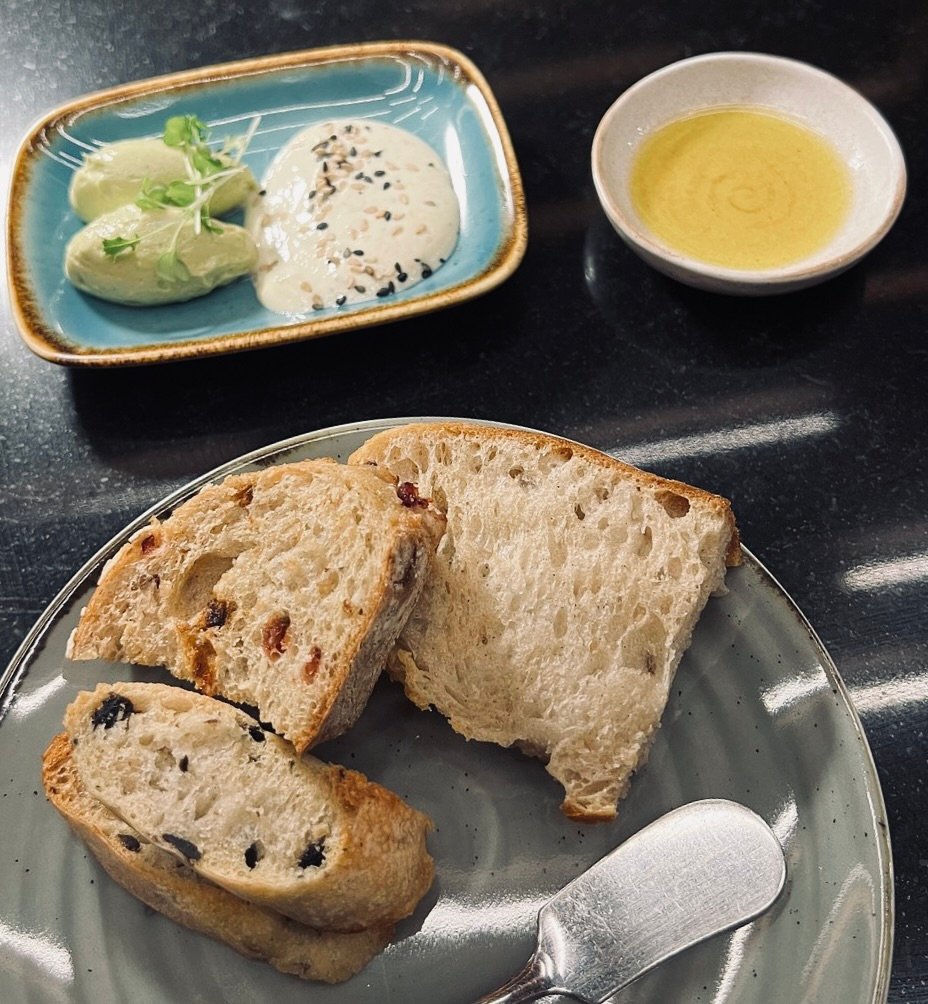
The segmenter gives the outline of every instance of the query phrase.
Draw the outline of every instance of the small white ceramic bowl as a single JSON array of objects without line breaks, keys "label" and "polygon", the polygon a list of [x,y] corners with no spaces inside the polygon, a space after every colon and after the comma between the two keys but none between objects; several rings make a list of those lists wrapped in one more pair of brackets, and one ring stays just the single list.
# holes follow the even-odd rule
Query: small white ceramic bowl
[{"label": "small white ceramic bowl", "polygon": [[[612,225],[628,245],[655,268],[686,284],[714,291],[746,295],[782,293],[813,285],[846,270],[874,247],[889,230],[901,209],[907,183],[903,154],[893,131],[875,108],[856,91],[828,73],[801,62],[765,54],[724,52],[693,57],[670,65],[647,76],[625,91],[605,113],[595,134],[592,149],[592,172],[599,199]],[[852,183],[852,205],[845,223],[823,249],[791,265],[762,270],[733,269],[700,262],[666,246],[644,225],[633,208],[629,188],[630,171],[641,140],[660,126],[688,114],[718,106],[754,106],[776,112],[805,125],[828,139],[849,167]]]}]

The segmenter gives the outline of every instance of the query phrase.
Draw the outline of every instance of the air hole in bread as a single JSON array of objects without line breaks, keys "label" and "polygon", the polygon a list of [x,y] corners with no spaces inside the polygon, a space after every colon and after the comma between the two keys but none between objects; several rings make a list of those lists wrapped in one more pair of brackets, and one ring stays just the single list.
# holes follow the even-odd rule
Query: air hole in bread
[{"label": "air hole in bread", "polygon": [[233,558],[217,554],[206,554],[195,560],[176,586],[173,597],[174,614],[181,619],[188,620],[205,608],[213,596],[213,590],[221,577],[233,565]]},{"label": "air hole in bread", "polygon": [[565,636],[567,631],[568,617],[567,610],[563,607],[559,607],[555,614],[553,622],[553,630],[555,638],[561,639]]},{"label": "air hole in bread", "polygon": [[585,517],[586,514],[579,502],[574,505],[574,512],[578,520],[582,521]]},{"label": "air hole in bread", "polygon": [[198,820],[208,813],[215,803],[218,797],[218,791],[213,789],[209,789],[199,793],[196,798],[194,806],[194,821]]},{"label": "air hole in bread", "polygon": [[665,491],[657,493],[656,498],[658,502],[671,518],[679,518],[684,516],[689,512],[690,506],[689,500],[683,496],[671,491]]},{"label": "air hole in bread", "polygon": [[340,575],[338,569],[327,568],[319,578],[317,589],[320,597],[325,597],[332,593],[338,585],[340,580]]},{"label": "air hole in bread", "polygon": [[650,554],[653,544],[651,528],[646,526],[641,533],[637,548],[637,553],[639,557],[646,557]]},{"label": "air hole in bread", "polygon": [[672,556],[668,561],[666,567],[667,574],[674,579],[680,578],[682,571],[682,560],[677,556]]},{"label": "air hole in bread", "polygon": [[573,457],[573,452],[571,448],[567,446],[558,446],[553,449],[546,452],[538,459],[538,469],[542,474],[547,475],[567,462]]},{"label": "air hole in bread", "polygon": [[173,754],[169,749],[163,747],[157,750],[155,758],[155,765],[159,772],[163,772],[171,770],[175,768],[177,763],[176,759]]},{"label": "air hole in bread", "polygon": [[448,502],[446,494],[441,488],[436,486],[433,489],[431,493],[431,501],[442,513],[446,513],[448,508]]}]

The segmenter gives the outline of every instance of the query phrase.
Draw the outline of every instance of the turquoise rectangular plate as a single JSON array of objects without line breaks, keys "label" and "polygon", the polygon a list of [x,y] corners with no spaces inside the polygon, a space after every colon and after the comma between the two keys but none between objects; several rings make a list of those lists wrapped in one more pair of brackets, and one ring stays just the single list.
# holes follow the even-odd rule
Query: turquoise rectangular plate
[{"label": "turquoise rectangular plate", "polygon": [[[478,69],[462,54],[437,44],[405,41],[362,44],[298,52],[199,69],[127,84],[78,99],[42,119],[22,142],[14,166],[8,217],[8,261],[13,312],[24,341],[40,357],[65,365],[108,366],[157,362],[263,347],[389,322],[448,306],[490,290],[512,274],[525,252],[527,228],[520,176],[506,128],[493,95]],[[82,225],[68,205],[67,186],[84,153],[112,140],[160,135],[168,116],[192,112],[208,123],[217,138],[242,133],[256,115],[261,120],[244,160],[259,179],[280,147],[305,126],[333,117],[370,118],[400,126],[421,137],[440,153],[448,166],[462,211],[458,245],[446,264],[428,279],[384,302],[349,305],[294,319],[267,310],[259,302],[249,281],[243,280],[186,303],[144,308],[116,305],[79,293],[62,275],[65,245]]]}]

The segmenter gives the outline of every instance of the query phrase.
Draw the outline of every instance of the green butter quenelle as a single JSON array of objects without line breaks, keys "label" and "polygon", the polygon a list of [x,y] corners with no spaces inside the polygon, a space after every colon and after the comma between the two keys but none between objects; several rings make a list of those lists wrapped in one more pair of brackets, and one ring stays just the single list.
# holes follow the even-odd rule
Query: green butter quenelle
[{"label": "green butter quenelle", "polygon": [[67,247],[65,257],[65,275],[78,289],[103,299],[128,305],[145,306],[185,301],[204,295],[249,273],[256,265],[257,253],[250,235],[242,228],[233,224],[212,222],[195,233],[196,218],[181,208],[167,208],[151,211],[130,203],[99,217],[76,234]]},{"label": "green butter quenelle", "polygon": [[256,118],[247,134],[216,151],[208,145],[209,127],[193,114],[168,118],[161,139],[129,140],[111,144],[88,156],[70,185],[69,196],[74,211],[89,223],[68,242],[63,269],[68,280],[80,290],[103,299],[137,307],[185,301],[202,296],[251,272],[257,264],[257,252],[251,236],[241,227],[216,221],[214,216],[237,207],[257,187],[252,173],[239,162],[258,123]]},{"label": "green butter quenelle", "polygon": [[[145,185],[167,185],[175,181],[188,179],[187,158],[184,148],[167,145],[162,138],[123,140],[108,144],[85,157],[81,166],[73,175],[69,188],[69,202],[75,213],[86,223],[104,214],[136,200]],[[209,199],[211,215],[221,216],[238,208],[257,187],[254,177],[247,168],[241,167],[217,184]],[[235,166],[230,156],[219,153],[216,158],[227,168]]]}]

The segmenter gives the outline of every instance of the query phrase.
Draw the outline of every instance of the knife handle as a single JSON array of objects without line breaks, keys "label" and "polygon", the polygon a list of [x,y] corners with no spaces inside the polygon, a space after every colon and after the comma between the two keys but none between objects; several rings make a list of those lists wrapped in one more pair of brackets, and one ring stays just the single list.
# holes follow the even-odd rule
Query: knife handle
[{"label": "knife handle", "polygon": [[480,998],[475,1004],[521,1004],[533,1001],[556,991],[551,981],[543,958],[535,955],[529,961],[524,968],[493,993]]}]

